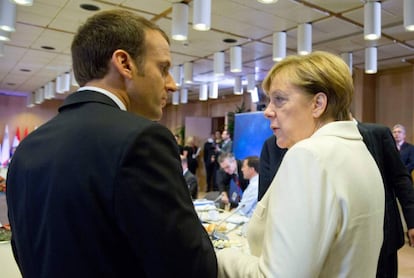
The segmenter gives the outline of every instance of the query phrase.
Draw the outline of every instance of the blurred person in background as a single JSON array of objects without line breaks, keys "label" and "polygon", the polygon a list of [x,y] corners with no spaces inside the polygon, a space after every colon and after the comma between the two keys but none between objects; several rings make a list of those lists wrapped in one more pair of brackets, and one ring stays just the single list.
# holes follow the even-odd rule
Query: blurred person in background
[{"label": "blurred person in background", "polygon": [[396,146],[400,154],[401,159],[403,163],[407,169],[408,173],[412,173],[414,169],[414,145],[410,144],[411,143],[406,142],[406,130],[404,126],[400,124],[396,124],[392,129],[392,133],[395,141],[396,142]]},{"label": "blurred person in background", "polygon": [[188,166],[187,158],[183,156],[181,156],[181,163],[183,170],[183,175],[185,180],[188,187],[189,192],[193,200],[196,199],[197,199],[198,191],[198,184],[196,176],[189,171]]},{"label": "blurred person in background", "polygon": [[217,169],[216,164],[217,166],[216,158],[217,160],[216,154],[214,136],[214,134],[211,134],[211,137],[208,138],[204,144],[203,149],[203,160],[205,168],[206,178],[206,192],[218,190],[217,189],[215,185],[215,174]]},{"label": "blurred person in background", "polygon": [[239,209],[239,213],[247,217],[251,217],[255,208],[256,208],[258,191],[259,173],[258,175],[259,167],[259,157],[255,156],[248,156],[243,160],[241,170],[243,174],[243,178],[249,180],[247,188],[243,191],[243,195],[236,209]]},{"label": "blurred person in background", "polygon": [[189,136],[186,140],[186,142],[183,148],[183,153],[181,154],[187,158],[189,171],[195,175],[196,175],[196,171],[198,167],[198,157],[200,152],[200,148],[196,145],[195,139],[193,136]]},{"label": "blurred person in background", "polygon": [[242,161],[236,159],[232,153],[223,153],[218,157],[218,161],[220,168],[217,172],[217,183],[221,197],[221,201],[224,206],[229,204],[231,208],[237,207],[242,197],[243,193],[249,182],[249,180],[244,178],[242,174]]}]

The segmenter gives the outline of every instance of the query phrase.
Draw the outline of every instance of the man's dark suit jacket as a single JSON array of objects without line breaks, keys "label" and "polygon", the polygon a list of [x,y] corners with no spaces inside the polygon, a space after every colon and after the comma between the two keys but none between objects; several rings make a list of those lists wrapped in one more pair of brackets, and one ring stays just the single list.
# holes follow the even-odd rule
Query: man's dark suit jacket
[{"label": "man's dark suit jacket", "polygon": [[211,161],[213,156],[217,155],[216,154],[215,148],[215,144],[213,140],[209,141],[207,141],[204,143],[203,150],[203,160],[205,165],[208,166],[214,163],[214,162]]},{"label": "man's dark suit jacket", "polygon": [[358,128],[368,149],[377,163],[383,179],[385,191],[385,208],[384,231],[384,242],[381,251],[381,255],[395,253],[404,243],[404,234],[396,199],[400,202],[408,228],[414,228],[414,190],[410,176],[402,163],[391,132],[388,127],[376,124],[358,123]]},{"label": "man's dark suit jacket", "polygon": [[7,197],[10,221],[13,232],[12,246],[15,257],[24,277],[217,277],[217,265],[214,249],[207,234],[201,225],[193,206],[183,175],[177,145],[171,132],[164,126],[122,110],[107,96],[93,91],[80,91],[67,97],[57,116],[37,129],[21,142],[14,156],[8,172]]},{"label": "man's dark suit jacket", "polygon": [[271,183],[280,165],[285,153],[286,153],[287,149],[283,149],[277,146],[276,141],[276,137],[272,134],[263,144],[260,156],[259,175],[259,183],[258,200],[259,202],[264,195]]},{"label": "man's dark suit jacket", "polygon": [[192,198],[193,199],[197,199],[198,189],[198,184],[196,176],[193,174],[188,170],[184,172],[184,178],[188,187],[188,189]]},{"label": "man's dark suit jacket", "polygon": [[401,145],[400,150],[400,156],[403,163],[407,169],[410,175],[414,168],[414,145],[405,142]]},{"label": "man's dark suit jacket", "polygon": [[[219,191],[220,192],[227,192],[229,199],[230,197],[229,193],[230,187],[230,182],[234,175],[230,175],[225,172],[221,167],[217,172],[216,175],[216,180]],[[242,161],[238,160],[236,160],[237,166],[238,180],[239,178],[240,187],[243,191],[246,189],[249,183],[249,180],[244,178],[241,169],[242,165]],[[234,207],[236,207],[237,203],[230,204]]]}]

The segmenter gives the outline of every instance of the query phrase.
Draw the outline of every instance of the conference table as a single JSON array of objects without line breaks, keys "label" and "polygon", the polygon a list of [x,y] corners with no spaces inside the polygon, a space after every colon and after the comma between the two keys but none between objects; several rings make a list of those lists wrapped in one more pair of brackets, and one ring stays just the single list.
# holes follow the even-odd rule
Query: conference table
[{"label": "conference table", "polygon": [[10,241],[4,241],[0,242],[0,277],[9,278],[21,278],[22,276],[19,270],[15,261],[12,253]]},{"label": "conference table", "polygon": [[[248,218],[237,213],[215,207],[214,202],[202,199],[194,201],[195,208],[202,224],[208,231],[211,236],[213,244],[217,250],[225,248],[235,248],[247,253],[249,252],[247,241],[245,236],[246,232],[246,227],[249,219]],[[12,254],[11,245],[9,241],[0,242],[0,277],[11,278],[21,278],[22,276],[19,270]],[[213,236],[214,231],[218,238]]]},{"label": "conference table", "polygon": [[229,248],[238,249],[245,253],[249,253],[249,250],[246,237],[247,226],[249,218],[238,213],[237,210],[230,211],[226,209],[220,209],[213,201],[202,199],[198,199],[194,201],[195,209],[203,225],[209,234],[215,248],[218,250],[225,248]]}]

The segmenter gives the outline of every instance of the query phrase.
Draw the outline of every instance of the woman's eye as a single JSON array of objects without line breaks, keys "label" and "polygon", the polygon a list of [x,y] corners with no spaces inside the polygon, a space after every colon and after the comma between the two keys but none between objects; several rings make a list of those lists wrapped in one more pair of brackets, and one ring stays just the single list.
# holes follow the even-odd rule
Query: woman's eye
[{"label": "woman's eye", "polygon": [[283,104],[286,100],[286,98],[279,96],[275,96],[272,98],[272,102],[273,102],[275,106],[279,106],[283,105]]}]

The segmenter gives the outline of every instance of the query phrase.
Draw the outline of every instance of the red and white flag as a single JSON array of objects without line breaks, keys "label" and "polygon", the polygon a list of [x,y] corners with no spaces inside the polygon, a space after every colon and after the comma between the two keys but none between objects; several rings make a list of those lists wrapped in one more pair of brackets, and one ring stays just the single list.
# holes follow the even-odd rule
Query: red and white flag
[{"label": "red and white flag", "polygon": [[7,167],[10,159],[10,141],[9,136],[8,127],[6,124],[5,129],[5,130],[3,138],[2,149],[1,147],[0,165],[2,167]]},{"label": "red and white flag", "polygon": [[26,136],[27,138],[28,133],[28,129],[29,128],[25,127],[23,136],[23,140]]},{"label": "red and white flag", "polygon": [[19,144],[21,140],[20,136],[20,132],[19,127],[17,127],[16,132],[16,133],[13,140],[12,147],[12,148],[16,149]]}]

